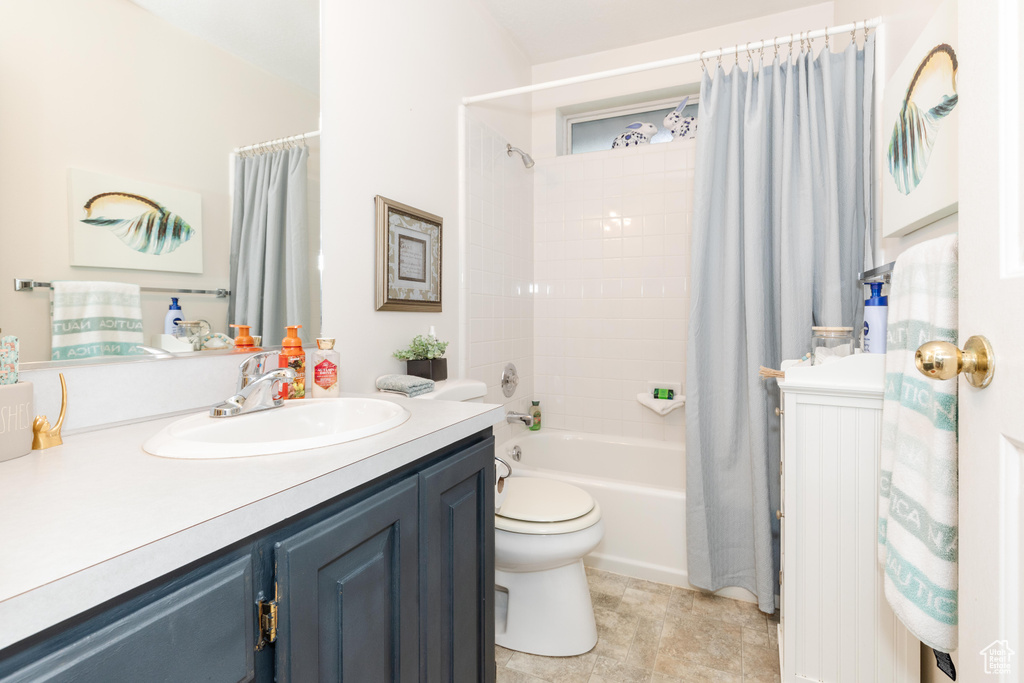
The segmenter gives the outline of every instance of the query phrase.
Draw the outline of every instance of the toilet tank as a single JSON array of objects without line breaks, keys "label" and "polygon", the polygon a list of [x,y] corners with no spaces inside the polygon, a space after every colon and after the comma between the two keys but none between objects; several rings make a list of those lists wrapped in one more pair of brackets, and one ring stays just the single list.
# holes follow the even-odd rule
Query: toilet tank
[{"label": "toilet tank", "polygon": [[482,403],[486,392],[486,386],[482,381],[469,379],[452,379],[436,383],[434,391],[416,397],[416,399],[470,402]]}]

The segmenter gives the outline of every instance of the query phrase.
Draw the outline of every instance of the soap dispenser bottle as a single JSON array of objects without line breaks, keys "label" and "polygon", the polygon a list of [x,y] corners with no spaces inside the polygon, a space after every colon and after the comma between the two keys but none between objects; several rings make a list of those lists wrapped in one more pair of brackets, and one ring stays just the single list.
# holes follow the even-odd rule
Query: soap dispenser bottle
[{"label": "soap dispenser bottle", "polygon": [[864,315],[864,353],[882,354],[886,353],[887,327],[887,296],[881,296],[882,282],[870,283],[871,295],[865,302]]},{"label": "soap dispenser bottle", "polygon": [[238,333],[234,340],[234,350],[240,352],[252,352],[260,350],[255,347],[255,341],[250,332],[251,326],[247,325],[234,324],[230,324],[229,327],[238,328]]},{"label": "soap dispenser bottle", "polygon": [[282,348],[279,354],[279,367],[293,369],[297,376],[290,382],[282,383],[280,398],[285,399],[301,399],[305,397],[305,377],[306,355],[302,346],[302,342],[298,335],[298,330],[302,325],[286,326],[287,335],[282,341]]},{"label": "soap dispenser bottle", "polygon": [[183,313],[178,301],[178,297],[172,297],[169,309],[165,317],[164,334],[169,335],[174,335],[178,323],[184,319]]},{"label": "soap dispenser bottle", "polygon": [[316,338],[317,349],[313,354],[313,373],[312,398],[336,398],[340,396],[340,387],[338,383],[338,373],[340,361],[340,354],[334,349],[336,338]]},{"label": "soap dispenser bottle", "polygon": [[541,427],[542,412],[539,406],[539,400],[532,401],[532,406],[530,412],[531,417],[534,419],[529,429],[532,431],[539,431]]}]

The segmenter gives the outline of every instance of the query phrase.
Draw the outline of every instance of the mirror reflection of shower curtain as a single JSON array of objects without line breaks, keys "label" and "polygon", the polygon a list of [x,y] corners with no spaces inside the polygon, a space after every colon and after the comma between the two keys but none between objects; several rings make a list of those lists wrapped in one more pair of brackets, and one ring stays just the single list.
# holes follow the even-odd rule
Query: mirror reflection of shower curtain
[{"label": "mirror reflection of shower curtain", "polygon": [[772,415],[778,403],[778,386],[758,377],[757,366],[779,367],[782,360],[798,358],[810,349],[811,325],[861,327],[864,296],[858,278],[872,231],[871,147],[874,34],[860,50],[854,44],[841,53],[801,54],[792,61],[768,63],[753,71],[735,68],[706,73],[702,79],[696,163],[691,258],[691,305],[686,370],[687,558],[689,583],[711,591],[736,585],[756,594],[761,611],[774,612],[778,586],[780,526],[773,511],[780,509],[780,421]]},{"label": "mirror reflection of shower curtain", "polygon": [[310,301],[308,233],[307,172],[308,150],[303,146],[250,157],[237,157],[235,164],[235,187],[232,223],[230,273],[232,294],[228,310],[229,323],[252,325],[252,335],[263,335],[263,345],[274,346],[285,336],[285,325],[304,325],[300,332],[305,344],[318,332],[310,329]]}]

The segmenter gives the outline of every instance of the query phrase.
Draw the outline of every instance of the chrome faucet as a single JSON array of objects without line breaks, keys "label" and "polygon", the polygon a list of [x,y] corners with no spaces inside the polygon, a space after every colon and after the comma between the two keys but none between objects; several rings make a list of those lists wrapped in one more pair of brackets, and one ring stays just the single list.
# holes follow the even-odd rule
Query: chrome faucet
[{"label": "chrome faucet", "polygon": [[506,414],[506,419],[508,423],[513,424],[521,423],[530,428],[533,425],[534,419],[531,415],[527,414],[511,411]]},{"label": "chrome faucet", "polygon": [[281,389],[281,384],[292,380],[297,376],[292,368],[276,368],[265,372],[267,359],[276,356],[278,352],[262,352],[249,357],[239,365],[239,375],[235,395],[210,408],[210,417],[228,417],[283,406],[284,400],[278,397]]}]

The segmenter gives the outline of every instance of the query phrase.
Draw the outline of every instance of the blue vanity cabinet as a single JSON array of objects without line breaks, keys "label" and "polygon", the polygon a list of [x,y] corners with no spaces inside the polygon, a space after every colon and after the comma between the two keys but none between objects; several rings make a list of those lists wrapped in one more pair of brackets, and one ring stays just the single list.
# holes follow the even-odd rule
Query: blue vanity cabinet
[{"label": "blue vanity cabinet", "polygon": [[26,683],[31,682],[176,683],[201,680],[216,683],[239,683],[254,680],[252,560],[248,555],[226,562],[216,562],[200,569],[101,615],[99,629],[88,623],[74,627],[0,664],[0,680],[4,683]]},{"label": "blue vanity cabinet", "polygon": [[416,478],[410,478],[275,545],[277,573],[278,627],[276,646],[276,680],[282,683],[314,681],[415,683],[419,677],[419,600],[418,503]]},{"label": "blue vanity cabinet", "polygon": [[0,652],[0,683],[115,683],[208,681],[212,683],[303,683],[321,681],[348,683],[494,683],[493,530],[494,440],[489,428],[287,519],[189,565]]},{"label": "blue vanity cabinet", "polygon": [[421,646],[425,681],[432,683],[474,682],[493,683],[494,679],[494,477],[493,438],[426,469],[419,476],[420,494],[421,554],[423,558],[421,630],[424,636]]}]

